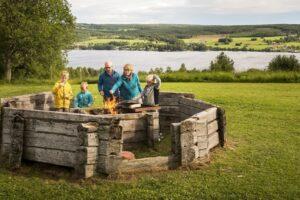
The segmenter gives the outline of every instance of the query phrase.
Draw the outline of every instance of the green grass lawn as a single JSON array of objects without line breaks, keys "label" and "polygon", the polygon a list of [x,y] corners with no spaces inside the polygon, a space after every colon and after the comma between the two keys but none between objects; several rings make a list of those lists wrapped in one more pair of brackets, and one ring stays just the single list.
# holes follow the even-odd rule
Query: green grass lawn
[{"label": "green grass lawn", "polygon": [[[150,41],[143,39],[126,39],[110,38],[104,38],[90,37],[90,38],[86,40],[81,42],[77,42],[76,45],[82,45],[87,46],[91,44],[91,45],[100,44],[106,44],[110,42],[127,42],[131,45],[135,43],[145,43],[150,42]],[[158,44],[164,44],[164,42],[158,42]]]},{"label": "green grass lawn", "polygon": [[[164,83],[162,87],[163,91],[191,92],[196,94],[197,98],[220,105],[225,108],[228,122],[228,140],[227,147],[223,149],[217,148],[212,155],[210,164],[202,167],[198,170],[176,170],[172,171],[121,177],[116,180],[101,178],[95,178],[77,181],[71,178],[71,172],[67,170],[52,172],[47,169],[42,169],[32,164],[26,164],[19,171],[11,172],[0,168],[0,199],[300,199],[300,88],[300,84],[213,83]],[[49,90],[52,86],[22,85],[0,85],[0,97]],[[90,90],[95,94],[97,85],[90,85]],[[100,104],[100,98],[97,94],[96,102]],[[73,87],[78,91],[79,85]]]},{"label": "green grass lawn", "polygon": [[[223,37],[225,36],[219,35],[213,35],[209,36],[197,36],[187,39],[182,40],[187,43],[198,43],[200,42],[204,43],[209,47],[215,47],[224,48],[235,49],[233,48],[242,49],[245,45],[247,49],[262,50],[268,48],[283,49],[286,47],[294,46],[296,47],[300,46],[300,42],[291,42],[279,44],[267,44],[262,38],[258,37],[257,36],[255,42],[250,39],[254,37],[232,37],[233,41],[231,43],[227,44],[218,43],[218,39]],[[282,38],[282,36],[278,36],[274,37],[264,37],[265,40],[273,41]],[[242,44],[239,46],[235,45],[237,44]]]}]

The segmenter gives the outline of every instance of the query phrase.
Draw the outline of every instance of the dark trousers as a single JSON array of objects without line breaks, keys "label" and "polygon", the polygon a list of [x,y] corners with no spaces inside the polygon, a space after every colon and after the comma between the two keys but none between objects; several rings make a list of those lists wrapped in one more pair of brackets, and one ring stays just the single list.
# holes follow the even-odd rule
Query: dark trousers
[{"label": "dark trousers", "polygon": [[156,89],[154,86],[154,99],[155,105],[158,105],[159,103],[159,89]]}]

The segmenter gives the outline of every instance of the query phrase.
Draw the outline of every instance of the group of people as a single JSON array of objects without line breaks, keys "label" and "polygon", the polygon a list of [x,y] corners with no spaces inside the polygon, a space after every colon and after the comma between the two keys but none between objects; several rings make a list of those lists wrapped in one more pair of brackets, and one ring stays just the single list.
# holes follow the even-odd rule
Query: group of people
[{"label": "group of people", "polygon": [[[123,74],[121,75],[113,69],[112,61],[105,62],[104,72],[99,76],[98,85],[98,90],[104,101],[108,101],[110,98],[115,98],[119,101],[129,101],[135,102],[141,104],[145,106],[151,106],[158,105],[159,101],[158,99],[159,93],[159,89],[161,85],[161,81],[159,76],[150,74],[146,78],[147,83],[143,91],[141,87],[138,75],[134,72],[133,65],[127,63],[123,68]],[[71,86],[68,82],[69,78],[69,74],[66,70],[61,73],[61,77],[59,81],[55,83],[52,91],[54,95],[55,99],[55,106],[57,111],[63,112],[67,112],[71,106],[71,102],[73,98],[73,94]],[[83,108],[90,107],[94,103],[94,99],[92,95],[88,90],[88,82],[82,82],[80,86],[82,90],[74,97],[74,108]]]}]

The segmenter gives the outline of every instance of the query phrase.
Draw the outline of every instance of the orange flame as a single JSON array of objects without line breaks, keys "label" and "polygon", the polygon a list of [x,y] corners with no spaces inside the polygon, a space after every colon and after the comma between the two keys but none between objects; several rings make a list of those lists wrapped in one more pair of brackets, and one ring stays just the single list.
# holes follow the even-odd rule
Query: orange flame
[{"label": "orange flame", "polygon": [[108,112],[108,114],[117,114],[117,108],[116,110],[117,102],[117,101],[115,97],[111,98],[105,101],[104,104],[104,110],[105,108]]}]

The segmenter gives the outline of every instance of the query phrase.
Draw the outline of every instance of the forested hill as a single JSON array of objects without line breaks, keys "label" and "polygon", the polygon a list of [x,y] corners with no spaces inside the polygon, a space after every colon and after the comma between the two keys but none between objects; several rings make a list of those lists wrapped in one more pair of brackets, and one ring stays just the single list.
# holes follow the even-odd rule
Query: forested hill
[{"label": "forested hill", "polygon": [[77,33],[79,41],[93,36],[100,37],[107,37],[111,38],[113,36],[120,39],[129,39],[140,38],[162,40],[169,37],[180,39],[190,38],[196,35],[211,35],[218,34],[227,35],[233,37],[268,37],[282,35],[295,35],[300,34],[300,24],[285,24],[263,25],[235,25],[231,26],[209,25],[179,25],[157,24],[142,25],[140,24],[106,24],[102,25],[92,24],[86,24],[78,23],[77,26]]}]

